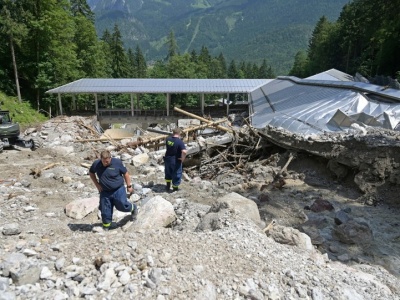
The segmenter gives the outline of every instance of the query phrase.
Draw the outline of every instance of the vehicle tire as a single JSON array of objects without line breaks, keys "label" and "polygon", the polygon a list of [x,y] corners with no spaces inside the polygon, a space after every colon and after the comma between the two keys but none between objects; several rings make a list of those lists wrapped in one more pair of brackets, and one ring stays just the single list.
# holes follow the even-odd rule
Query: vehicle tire
[{"label": "vehicle tire", "polygon": [[42,148],[43,144],[43,142],[41,138],[39,137],[34,137],[31,139],[32,145],[31,149],[34,151],[40,148]]}]

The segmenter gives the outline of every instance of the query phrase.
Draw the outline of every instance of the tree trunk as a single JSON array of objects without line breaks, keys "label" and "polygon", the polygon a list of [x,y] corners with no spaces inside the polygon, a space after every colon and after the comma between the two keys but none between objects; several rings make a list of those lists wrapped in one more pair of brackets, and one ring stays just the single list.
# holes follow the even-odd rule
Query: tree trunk
[{"label": "tree trunk", "polygon": [[10,37],[10,45],[12,57],[14,71],[16,86],[18,99],[20,103],[22,102],[22,98],[21,98],[19,82],[18,75],[16,60],[15,55],[13,39],[12,34]]}]

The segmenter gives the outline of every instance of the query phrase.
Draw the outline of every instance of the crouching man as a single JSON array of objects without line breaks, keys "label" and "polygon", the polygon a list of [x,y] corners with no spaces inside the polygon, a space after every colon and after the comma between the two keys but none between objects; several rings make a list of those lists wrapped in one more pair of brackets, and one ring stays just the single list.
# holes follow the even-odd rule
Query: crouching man
[{"label": "crouching man", "polygon": [[[125,167],[120,159],[112,158],[110,151],[105,150],[100,153],[100,159],[95,160],[89,170],[89,174],[91,179],[100,193],[100,206],[103,228],[104,230],[108,230],[111,226],[114,206],[118,210],[124,212],[131,212],[131,217],[133,221],[136,218],[137,212],[137,206],[129,202],[127,198],[127,192],[132,194],[133,190],[130,177],[126,167]],[[124,181],[126,184],[126,189],[125,191]]]}]

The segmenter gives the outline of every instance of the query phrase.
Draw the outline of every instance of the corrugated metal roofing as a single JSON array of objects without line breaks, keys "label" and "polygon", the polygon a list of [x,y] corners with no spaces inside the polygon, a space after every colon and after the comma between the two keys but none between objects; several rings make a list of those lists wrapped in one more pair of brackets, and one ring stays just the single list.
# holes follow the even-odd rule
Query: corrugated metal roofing
[{"label": "corrugated metal roofing", "polygon": [[[250,95],[250,101],[252,116],[251,121],[253,126],[260,129],[269,125],[283,128],[294,133],[307,134],[320,134],[324,132],[345,131],[351,129],[352,124],[374,126],[392,129],[399,127],[400,121],[400,90],[390,89],[385,89],[380,86],[360,82],[335,80],[326,80],[326,72],[319,77],[320,73],[304,80],[294,77],[279,77],[254,91]],[[371,99],[370,95],[378,96],[382,101]],[[341,74],[331,70],[330,74]],[[341,79],[347,78],[343,72]]]},{"label": "corrugated metal roofing", "polygon": [[324,72],[305,78],[305,79],[314,80],[322,80],[341,81],[354,81],[354,80],[353,76],[350,75],[335,69],[331,69]]},{"label": "corrugated metal roofing", "polygon": [[249,93],[261,86],[271,81],[271,79],[81,79],[47,91],[47,93],[59,94],[67,93],[71,94],[88,93],[110,93],[114,94],[123,93]]}]

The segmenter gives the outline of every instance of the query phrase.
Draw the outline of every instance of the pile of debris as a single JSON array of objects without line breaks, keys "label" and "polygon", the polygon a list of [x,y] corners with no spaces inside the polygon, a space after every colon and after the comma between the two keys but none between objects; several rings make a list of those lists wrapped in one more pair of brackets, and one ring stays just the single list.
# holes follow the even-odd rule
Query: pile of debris
[{"label": "pile of debris", "polygon": [[[399,294],[398,265],[398,213],[382,205],[377,207],[366,206],[344,197],[350,190],[324,175],[325,165],[317,171],[308,168],[314,158],[297,151],[289,151],[246,125],[236,130],[226,124],[209,121],[208,126],[222,126],[212,136],[198,135],[187,143],[191,158],[187,162],[182,190],[176,193],[165,193],[162,159],[165,150],[148,147],[152,143],[162,145],[163,138],[151,140],[162,135],[144,131],[143,135],[115,139],[97,130],[95,118],[59,117],[46,122],[33,133],[43,139],[44,147],[35,151],[5,152],[0,157],[0,200],[3,204],[0,209],[2,242],[0,248],[0,294],[6,299],[27,298],[60,299],[84,297],[90,299],[106,298],[165,299],[269,299],[297,298],[328,299],[397,299]],[[127,222],[126,215],[115,212],[113,228],[107,232],[102,231],[98,213],[98,193],[88,176],[88,167],[103,149],[109,149],[113,155],[122,159],[128,167],[135,193],[130,197],[140,208],[137,222]],[[310,187],[303,181],[318,178],[320,188]]]}]

